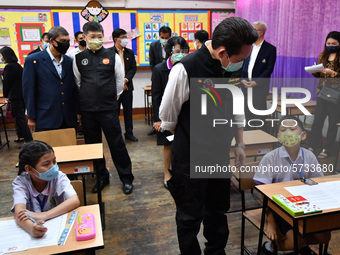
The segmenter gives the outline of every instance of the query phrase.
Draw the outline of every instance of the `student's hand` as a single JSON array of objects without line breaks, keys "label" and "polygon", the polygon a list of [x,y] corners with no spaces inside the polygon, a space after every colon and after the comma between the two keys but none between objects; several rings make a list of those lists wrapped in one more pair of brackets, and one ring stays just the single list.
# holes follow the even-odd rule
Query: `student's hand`
[{"label": "student's hand", "polygon": [[31,131],[35,131],[36,123],[35,119],[28,119],[28,125]]},{"label": "student's hand", "polygon": [[[40,226],[35,223],[33,223],[30,233],[31,235],[32,236],[36,238],[40,238],[41,237],[47,232],[47,228],[43,226]],[[44,221],[40,220],[38,222],[42,224],[44,224]]]},{"label": "student's hand", "polygon": [[239,147],[236,147],[235,150],[235,165],[237,168],[243,166],[245,162],[246,156],[243,148]]},{"label": "student's hand", "polygon": [[153,126],[155,129],[155,131],[156,129],[159,133],[161,129],[161,121],[157,121],[159,122],[154,122]]}]

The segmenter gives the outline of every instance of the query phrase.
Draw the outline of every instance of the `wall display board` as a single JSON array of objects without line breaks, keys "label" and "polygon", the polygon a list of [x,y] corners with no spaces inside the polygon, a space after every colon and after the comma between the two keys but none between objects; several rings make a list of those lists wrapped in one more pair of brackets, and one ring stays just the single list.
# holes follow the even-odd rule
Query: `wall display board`
[{"label": "wall display board", "polygon": [[211,32],[213,32],[216,26],[220,23],[226,18],[233,17],[235,17],[235,12],[234,10],[232,11],[211,11]]},{"label": "wall display board", "polygon": [[144,10],[142,11],[137,11],[137,27],[139,27],[141,34],[137,41],[137,46],[138,64],[141,66],[145,66],[149,65],[149,49],[152,42],[159,40],[159,29],[163,26],[169,26],[172,30],[173,35],[178,35],[184,37],[188,43],[191,51],[194,51],[194,33],[199,30],[203,29],[210,32],[210,11],[168,11],[162,10],[156,11]]}]

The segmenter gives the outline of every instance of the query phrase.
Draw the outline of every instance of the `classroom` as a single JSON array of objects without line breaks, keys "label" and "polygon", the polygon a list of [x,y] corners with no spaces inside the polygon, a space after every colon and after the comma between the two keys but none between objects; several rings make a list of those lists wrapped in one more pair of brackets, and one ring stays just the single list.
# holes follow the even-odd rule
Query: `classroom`
[{"label": "classroom", "polygon": [[315,0],[221,0],[217,1],[169,0],[61,0],[39,1],[12,0],[0,3],[0,201],[0,228],[9,234],[0,238],[0,254],[91,254],[144,255],[302,254],[340,254],[340,200],[337,195],[340,190],[340,168],[338,161],[340,150],[340,110],[340,10],[334,2]]}]

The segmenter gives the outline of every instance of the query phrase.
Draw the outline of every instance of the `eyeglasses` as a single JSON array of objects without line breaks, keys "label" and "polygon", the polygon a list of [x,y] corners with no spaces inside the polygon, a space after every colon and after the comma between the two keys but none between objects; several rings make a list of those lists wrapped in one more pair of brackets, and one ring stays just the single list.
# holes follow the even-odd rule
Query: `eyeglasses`
[{"label": "eyeglasses", "polygon": [[182,48],[180,49],[173,49],[172,54],[176,54],[181,53],[187,54],[189,51],[189,49],[187,48]]}]

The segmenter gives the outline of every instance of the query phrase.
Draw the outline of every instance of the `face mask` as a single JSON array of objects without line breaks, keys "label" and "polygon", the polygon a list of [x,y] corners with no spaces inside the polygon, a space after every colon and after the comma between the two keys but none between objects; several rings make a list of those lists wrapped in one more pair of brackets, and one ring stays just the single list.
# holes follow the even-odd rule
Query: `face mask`
[{"label": "face mask", "polygon": [[37,170],[33,168],[39,175],[38,178],[45,181],[50,181],[54,179],[58,176],[59,172],[59,168],[57,164],[56,164],[47,171],[43,173],[38,172]]},{"label": "face mask", "polygon": [[50,43],[46,42],[44,42],[43,47],[43,49],[47,49],[45,48],[49,47]]},{"label": "face mask", "polygon": [[162,46],[165,46],[168,41],[167,39],[160,39],[160,42]]},{"label": "face mask", "polygon": [[85,47],[86,45],[86,41],[84,40],[80,41],[79,40],[79,45]]},{"label": "face mask", "polygon": [[178,54],[173,54],[171,57],[172,59],[175,63],[181,60],[185,55],[182,53],[176,53]]},{"label": "face mask", "polygon": [[67,51],[70,45],[70,42],[69,41],[61,43],[62,42],[54,41],[58,43],[56,44],[59,46],[54,46],[56,45],[52,44],[57,51],[62,54],[65,54]]},{"label": "face mask", "polygon": [[229,72],[233,72],[238,71],[241,67],[242,69],[243,61],[236,63],[234,63],[230,62],[230,59],[228,55],[228,57],[229,63],[227,67],[224,67],[222,63],[222,60],[220,59],[222,67],[225,71]]},{"label": "face mask", "polygon": [[128,43],[128,39],[126,38],[122,39],[120,39],[121,41],[120,45],[123,47],[126,47]]},{"label": "face mask", "polygon": [[339,51],[339,46],[326,46],[326,50],[330,53],[334,53],[338,51]]},{"label": "face mask", "polygon": [[292,147],[296,145],[301,142],[301,135],[302,133],[299,135],[292,133],[294,132],[288,131],[283,133],[279,136],[279,142],[283,145],[287,147]]},{"label": "face mask", "polygon": [[89,48],[94,51],[97,51],[102,48],[103,43],[103,39],[91,39],[90,41],[89,39],[88,46]]}]

